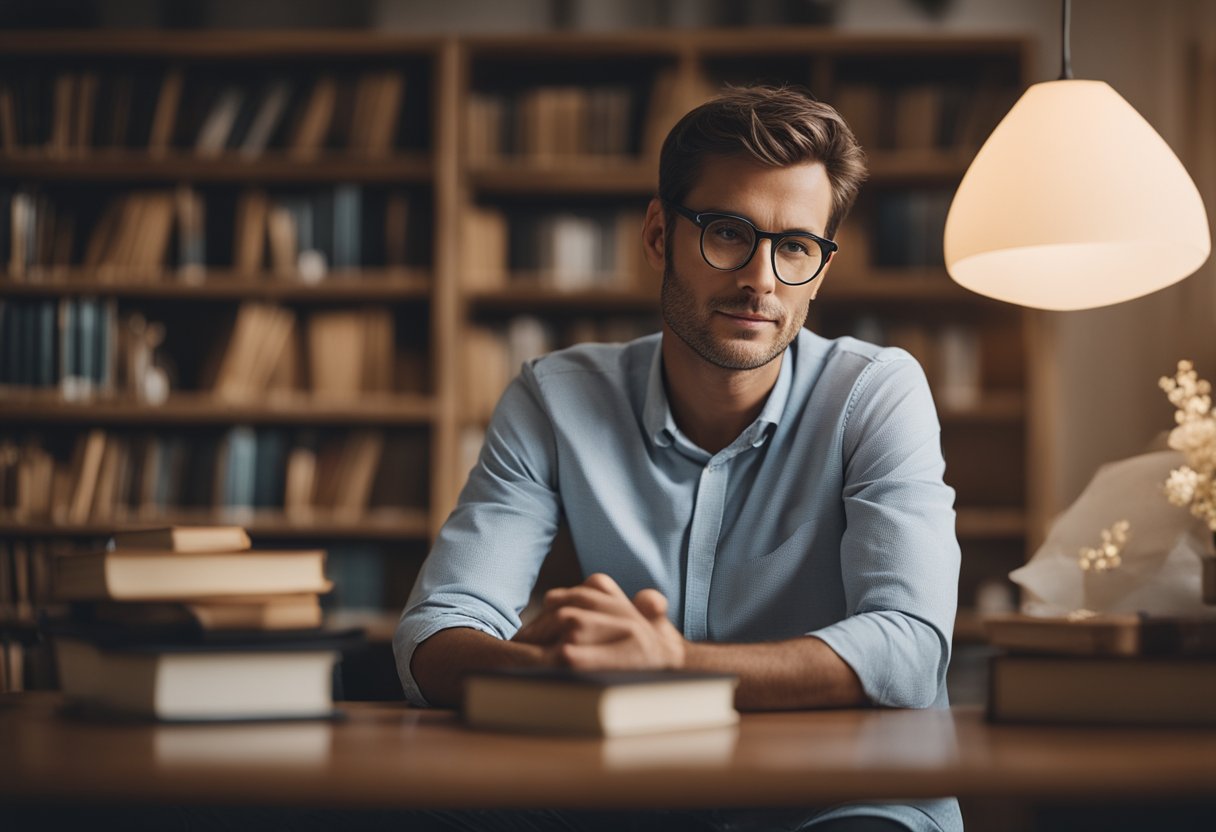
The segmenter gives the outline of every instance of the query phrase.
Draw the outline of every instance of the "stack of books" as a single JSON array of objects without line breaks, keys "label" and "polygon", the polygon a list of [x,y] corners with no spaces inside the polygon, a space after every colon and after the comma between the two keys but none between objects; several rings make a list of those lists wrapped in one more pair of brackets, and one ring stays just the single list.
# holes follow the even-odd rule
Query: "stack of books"
[{"label": "stack of books", "polygon": [[1216,725],[1216,617],[1170,617],[1124,614],[1105,614],[1077,620],[1011,614],[989,617],[984,622],[989,643],[1003,651],[992,659],[987,712],[993,721],[1092,724],[1170,725],[1185,726]]},{"label": "stack of books", "polygon": [[56,598],[71,603],[71,618],[47,625],[54,641],[61,686],[69,706],[78,709],[137,718],[177,721],[322,718],[333,716],[332,675],[340,649],[351,642],[355,634],[323,631],[319,596],[331,587],[324,574],[325,551],[251,551],[249,537],[241,527],[172,527],[116,534],[106,552],[58,557],[51,571]]}]

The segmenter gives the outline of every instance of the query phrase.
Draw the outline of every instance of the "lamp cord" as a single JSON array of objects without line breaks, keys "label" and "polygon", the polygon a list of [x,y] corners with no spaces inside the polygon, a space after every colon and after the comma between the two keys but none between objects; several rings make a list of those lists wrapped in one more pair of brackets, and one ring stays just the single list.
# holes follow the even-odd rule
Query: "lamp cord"
[{"label": "lamp cord", "polygon": [[1069,80],[1074,78],[1071,65],[1070,34],[1071,0],[1062,0],[1061,39],[1061,58],[1062,66],[1059,80]]}]

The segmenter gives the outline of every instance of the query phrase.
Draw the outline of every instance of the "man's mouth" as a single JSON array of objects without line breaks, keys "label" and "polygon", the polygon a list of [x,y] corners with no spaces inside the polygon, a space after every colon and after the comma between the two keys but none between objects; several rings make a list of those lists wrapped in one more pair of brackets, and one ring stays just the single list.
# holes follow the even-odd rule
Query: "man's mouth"
[{"label": "man's mouth", "polygon": [[775,323],[774,319],[754,313],[748,312],[717,310],[719,313],[738,321],[750,324],[756,324]]}]

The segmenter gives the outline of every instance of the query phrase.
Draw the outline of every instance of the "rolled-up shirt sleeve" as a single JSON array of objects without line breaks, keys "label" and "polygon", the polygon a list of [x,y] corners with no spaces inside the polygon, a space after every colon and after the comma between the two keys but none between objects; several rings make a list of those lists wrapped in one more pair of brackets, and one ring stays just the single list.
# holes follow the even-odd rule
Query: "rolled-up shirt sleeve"
[{"label": "rolled-up shirt sleeve", "polygon": [[841,564],[848,618],[809,634],[826,642],[856,672],[868,697],[876,704],[897,707],[927,707],[945,704],[945,685],[956,606],[960,551],[955,533],[954,492],[943,480],[944,468],[938,419],[923,371],[911,357],[899,350],[886,350],[858,378],[851,395],[842,434],[844,470],[843,497],[847,527],[841,543]]},{"label": "rolled-up shirt sleeve", "polygon": [[411,673],[410,664],[416,646],[444,628],[472,628],[507,640],[520,626],[520,616],[558,529],[561,507],[556,488],[556,452],[551,423],[544,409],[528,364],[503,395],[487,429],[485,443],[454,510],[441,529],[417,579],[395,631],[393,644],[398,673],[408,701],[419,706],[427,703]]}]

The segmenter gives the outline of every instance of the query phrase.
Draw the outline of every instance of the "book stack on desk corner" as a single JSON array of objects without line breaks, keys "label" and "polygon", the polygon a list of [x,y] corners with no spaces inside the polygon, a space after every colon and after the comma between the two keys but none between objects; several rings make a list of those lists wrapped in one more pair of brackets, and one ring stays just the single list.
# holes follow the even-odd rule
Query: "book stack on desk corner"
[{"label": "book stack on desk corner", "polygon": [[1102,614],[1078,620],[1009,614],[984,618],[984,624],[989,643],[1002,651],[991,660],[987,716],[999,722],[1121,725],[1216,725],[1216,615],[1175,617],[1124,614]]},{"label": "book stack on desk corner", "polygon": [[319,596],[332,588],[324,573],[325,551],[252,551],[246,531],[239,527],[172,527],[115,534],[105,551],[58,557],[51,568],[55,597],[70,604],[70,616],[45,624],[54,644],[61,688],[70,709],[132,718],[177,721],[327,718],[335,714],[332,689],[334,667],[342,649],[358,641],[359,631],[323,631]]},{"label": "book stack on desk corner", "polygon": [[739,719],[733,703],[738,678],[728,674],[664,670],[652,671],[578,671],[562,668],[484,670],[469,676],[465,683],[463,710],[465,721],[470,727],[489,730],[610,737],[735,726]]}]

